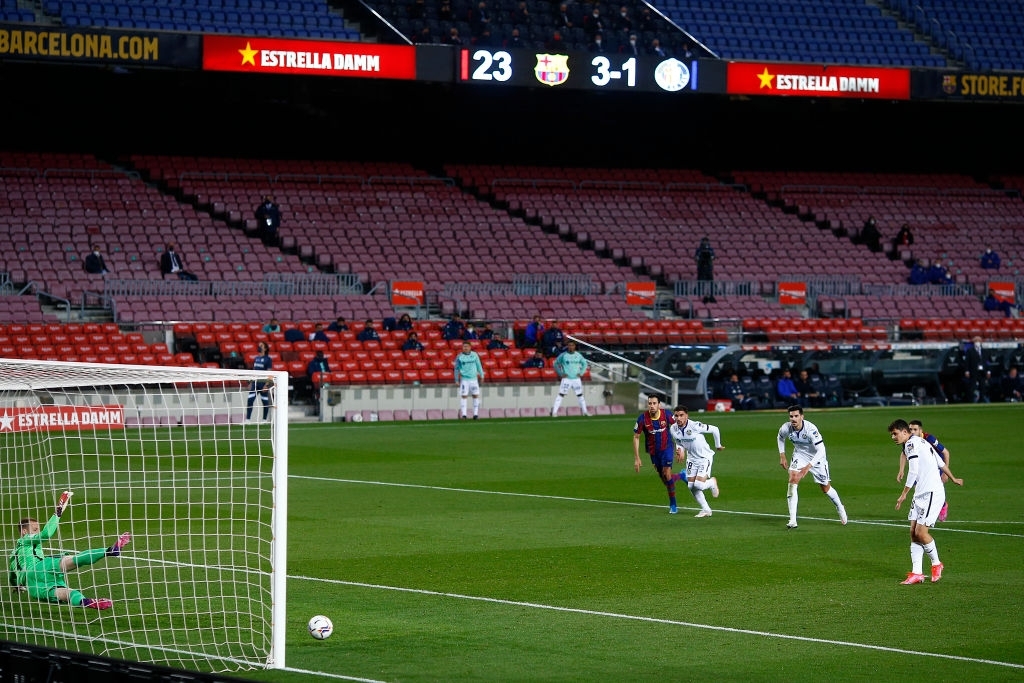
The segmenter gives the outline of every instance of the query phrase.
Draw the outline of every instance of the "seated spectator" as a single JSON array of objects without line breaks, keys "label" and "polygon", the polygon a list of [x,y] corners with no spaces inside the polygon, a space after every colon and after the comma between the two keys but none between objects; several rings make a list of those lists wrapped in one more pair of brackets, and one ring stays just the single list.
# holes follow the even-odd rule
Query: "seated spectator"
[{"label": "seated spectator", "polygon": [[196,281],[199,278],[194,274],[186,270],[183,256],[175,251],[175,245],[170,242],[161,257],[161,271],[163,276],[173,274],[182,280]]},{"label": "seated spectator", "polygon": [[499,338],[493,337],[487,340],[486,350],[494,350],[507,349],[508,347]]},{"label": "seated spectator", "polygon": [[402,351],[420,351],[424,350],[424,346],[418,339],[418,334],[414,331],[410,331],[408,334],[406,339],[401,348]]},{"label": "seated spectator", "polygon": [[648,46],[647,53],[652,56],[663,59],[668,57],[668,54],[663,47],[662,47],[658,38],[653,38]]},{"label": "seated spectator", "polygon": [[418,34],[411,36],[411,40],[415,43],[420,44],[430,44],[436,42],[429,26],[424,25]]},{"label": "seated spectator", "polygon": [[289,342],[306,341],[305,336],[301,330],[293,327],[285,330],[284,335],[284,340]]},{"label": "seated spectator", "polygon": [[877,227],[875,219],[872,215],[865,221],[857,238],[856,242],[867,246],[873,252],[877,252],[881,251],[881,234]]},{"label": "seated spectator", "polygon": [[1002,399],[1007,402],[1021,402],[1024,395],[1024,384],[1016,367],[1011,367],[1003,377],[1000,384],[1001,388]]},{"label": "seated spectator", "polygon": [[495,338],[495,333],[490,322],[484,322],[482,329],[478,331],[478,338],[482,340],[490,340]]},{"label": "seated spectator", "polygon": [[919,285],[929,283],[929,271],[925,268],[921,259],[917,259],[912,266],[907,280],[909,284]]},{"label": "seated spectator", "polygon": [[525,369],[530,368],[545,368],[545,360],[544,355],[540,349],[535,351],[534,355],[522,362],[521,368]]},{"label": "seated spectator", "polygon": [[84,269],[87,273],[94,274],[107,274],[109,271],[106,265],[99,246],[94,244],[91,251],[86,257],[84,261]]},{"label": "seated spectator", "polygon": [[475,340],[480,338],[473,323],[469,321],[466,325],[462,335],[462,340]]},{"label": "seated spectator", "polygon": [[607,46],[604,43],[604,38],[602,32],[596,32],[588,46],[588,52],[595,54],[604,54],[608,52]]},{"label": "seated spectator", "polygon": [[277,318],[271,318],[269,322],[262,327],[262,332],[268,334],[281,332],[281,327]]},{"label": "seated spectator", "polygon": [[731,399],[734,409],[739,410],[753,410],[759,407],[758,401],[754,396],[747,396],[737,374],[733,373],[726,382],[724,386],[724,390],[727,397]]},{"label": "seated spectator", "polygon": [[413,322],[410,315],[407,313],[403,313],[399,318],[396,324],[395,329],[404,331],[413,330]]},{"label": "seated spectator", "polygon": [[793,381],[799,395],[805,406],[820,406],[824,403],[823,398],[811,383],[809,373],[805,368],[799,371],[797,378]]},{"label": "seated spectator", "polygon": [[988,293],[983,303],[984,310],[988,311],[992,311],[996,310],[1003,311],[1006,317],[1019,317],[1019,307],[1009,301],[998,296],[993,288],[989,288]]},{"label": "seated spectator", "polygon": [[446,340],[457,340],[462,339],[462,336],[465,330],[465,325],[462,321],[460,315],[456,313],[452,315],[451,319],[446,323],[442,329],[442,338]]},{"label": "seated spectator", "polygon": [[316,323],[314,331],[309,334],[309,341],[316,341],[329,342],[330,340],[324,329],[324,325],[321,323]]},{"label": "seated spectator", "polygon": [[545,43],[544,49],[548,52],[558,53],[566,51],[566,44],[560,31],[556,29],[553,31],[551,36]]},{"label": "seated spectator", "polygon": [[317,350],[315,356],[308,362],[306,373],[311,380],[316,380],[315,373],[323,373],[330,372],[329,364],[326,358],[323,350]]},{"label": "seated spectator", "polygon": [[776,384],[776,394],[778,399],[790,404],[795,404],[804,405],[798,390],[792,378],[790,370],[785,369]]},{"label": "seated spectator", "polygon": [[380,337],[374,327],[372,319],[367,319],[365,322],[364,327],[361,331],[357,333],[356,338],[357,340],[362,342],[373,341],[379,341]]},{"label": "seated spectator", "polygon": [[914,236],[908,223],[904,223],[900,228],[893,242],[897,247],[906,246],[912,246],[914,242]]},{"label": "seated spectator", "polygon": [[931,284],[946,285],[953,284],[953,278],[946,267],[940,262],[936,261],[930,268],[928,272],[928,279]]},{"label": "seated spectator", "polygon": [[463,44],[463,42],[461,38],[457,27],[452,26],[449,30],[449,35],[442,41],[446,44],[459,46]]},{"label": "seated spectator", "polygon": [[997,252],[996,252],[990,247],[981,255],[980,264],[983,269],[993,269],[998,270],[1001,265],[1001,260]]},{"label": "seated spectator", "polygon": [[522,39],[519,27],[513,28],[509,37],[504,40],[504,48],[522,48],[527,47],[526,42]]},{"label": "seated spectator", "polygon": [[618,52],[632,56],[641,56],[642,50],[635,33],[630,33],[627,41],[620,44]]},{"label": "seated spectator", "polygon": [[523,342],[524,348],[530,348],[539,346],[541,342],[545,328],[540,316],[536,314],[530,323],[525,327]]},{"label": "seated spectator", "polygon": [[349,329],[345,319],[343,316],[338,316],[336,320],[327,327],[327,331],[337,332],[346,331]]},{"label": "seated spectator", "polygon": [[516,8],[510,12],[510,23],[517,26],[528,26],[532,24],[532,20],[526,0],[520,0]]}]

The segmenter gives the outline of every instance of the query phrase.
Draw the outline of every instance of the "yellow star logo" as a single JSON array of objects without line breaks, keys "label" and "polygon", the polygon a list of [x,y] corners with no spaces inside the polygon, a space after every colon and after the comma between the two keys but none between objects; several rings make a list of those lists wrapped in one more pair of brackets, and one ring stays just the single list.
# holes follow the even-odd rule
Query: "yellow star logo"
[{"label": "yellow star logo", "polygon": [[242,57],[241,65],[249,64],[255,66],[254,58],[258,51],[252,49],[249,42],[247,42],[245,49],[238,50]]},{"label": "yellow star logo", "polygon": [[772,88],[772,82],[774,78],[768,71],[767,67],[765,67],[764,72],[757,75],[760,81],[760,88],[764,88],[766,87],[770,89]]}]

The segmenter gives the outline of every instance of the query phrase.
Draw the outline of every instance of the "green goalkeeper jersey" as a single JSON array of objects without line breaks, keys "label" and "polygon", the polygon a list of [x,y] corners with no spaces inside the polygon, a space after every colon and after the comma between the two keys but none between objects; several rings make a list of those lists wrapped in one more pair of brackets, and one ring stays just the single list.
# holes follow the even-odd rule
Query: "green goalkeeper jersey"
[{"label": "green goalkeeper jersey", "polygon": [[9,560],[9,585],[27,586],[29,571],[45,559],[42,550],[42,543],[53,536],[57,529],[59,518],[55,513],[37,533],[23,535],[17,541],[15,550]]}]

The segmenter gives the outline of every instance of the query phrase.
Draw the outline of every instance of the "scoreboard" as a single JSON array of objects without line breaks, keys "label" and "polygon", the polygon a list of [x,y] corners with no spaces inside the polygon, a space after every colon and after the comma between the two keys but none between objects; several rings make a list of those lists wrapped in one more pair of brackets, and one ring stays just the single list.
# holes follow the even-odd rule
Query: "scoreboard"
[{"label": "scoreboard", "polygon": [[[509,51],[498,48],[462,48],[458,52],[456,82],[496,87],[529,87],[599,91],[680,93],[721,92],[724,82],[724,71],[713,62],[616,54],[610,55],[573,51],[554,53],[518,49]],[[703,84],[706,67],[710,67],[712,84]]]}]

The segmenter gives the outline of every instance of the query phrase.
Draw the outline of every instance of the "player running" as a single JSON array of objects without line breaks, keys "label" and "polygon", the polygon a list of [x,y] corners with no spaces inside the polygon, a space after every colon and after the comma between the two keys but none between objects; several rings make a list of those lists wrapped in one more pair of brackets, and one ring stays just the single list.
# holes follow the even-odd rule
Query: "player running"
[{"label": "player running", "polygon": [[[715,452],[723,450],[719,427],[689,419],[686,406],[676,406],[673,415],[676,422],[670,428],[670,433],[676,446],[676,459],[681,461],[685,460],[684,475],[688,483],[688,488],[701,509],[694,517],[701,518],[713,516],[703,491],[710,488],[713,497],[717,498],[719,494],[717,478],[711,476]],[[712,434],[715,445],[714,451],[708,444],[704,434]]]}]

